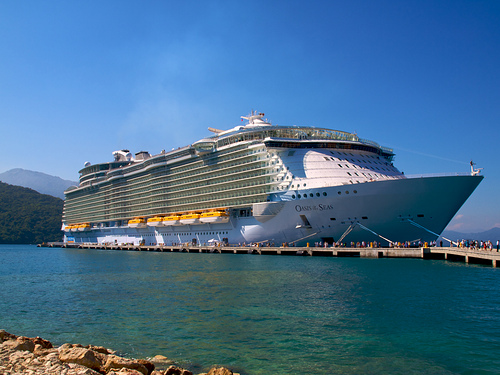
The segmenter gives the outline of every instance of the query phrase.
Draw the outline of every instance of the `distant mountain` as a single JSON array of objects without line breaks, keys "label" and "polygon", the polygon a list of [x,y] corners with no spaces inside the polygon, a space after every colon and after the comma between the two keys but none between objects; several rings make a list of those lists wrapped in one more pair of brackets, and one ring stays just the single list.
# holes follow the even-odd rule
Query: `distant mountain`
[{"label": "distant mountain", "polygon": [[18,186],[15,186],[0,182],[0,244],[33,244],[52,241],[61,241],[63,236],[61,230],[62,222],[63,200],[49,195],[41,194],[31,189]]},{"label": "distant mountain", "polygon": [[30,188],[42,194],[46,194],[63,199],[64,199],[64,192],[69,186],[78,185],[78,182],[66,180],[64,180],[58,177],[49,175],[44,173],[21,169],[22,168],[15,168],[0,174],[0,181],[13,185]]},{"label": "distant mountain", "polygon": [[[444,237],[454,241],[464,239],[483,241],[491,241],[496,244],[496,240],[500,240],[500,227],[495,227],[491,229],[483,232],[475,233],[464,233],[453,231],[445,230],[442,234],[438,240],[438,242]],[[442,241],[447,244],[445,240]]]}]

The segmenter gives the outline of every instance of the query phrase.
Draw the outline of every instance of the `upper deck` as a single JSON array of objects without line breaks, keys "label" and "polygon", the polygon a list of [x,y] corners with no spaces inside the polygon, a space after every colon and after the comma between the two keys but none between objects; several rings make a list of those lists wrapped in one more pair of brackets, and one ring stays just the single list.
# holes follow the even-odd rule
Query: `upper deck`
[{"label": "upper deck", "polygon": [[163,151],[155,156],[141,150],[134,159],[128,150],[114,151],[115,160],[111,162],[89,165],[79,171],[80,175],[80,186],[121,175],[125,171],[129,173],[146,168],[152,164],[156,165],[164,163],[169,164],[198,156],[204,156],[242,144],[255,143],[265,143],[266,147],[279,148],[331,148],[367,151],[379,155],[391,163],[395,154],[392,149],[381,146],[376,142],[360,138],[356,134],[343,131],[307,126],[288,126],[274,125],[263,119],[264,113],[253,113],[248,116],[242,116],[248,123],[225,131],[209,128],[215,135],[201,139],[190,145],[167,152]]}]

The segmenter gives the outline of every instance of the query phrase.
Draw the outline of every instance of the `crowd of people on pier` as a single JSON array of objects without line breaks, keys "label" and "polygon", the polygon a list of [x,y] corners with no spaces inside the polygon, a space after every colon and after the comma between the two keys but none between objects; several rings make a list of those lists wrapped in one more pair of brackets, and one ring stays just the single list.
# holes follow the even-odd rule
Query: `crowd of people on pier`
[{"label": "crowd of people on pier", "polygon": [[481,250],[494,251],[499,252],[500,242],[498,239],[495,246],[492,241],[488,240],[489,241],[485,241],[469,240],[463,239],[456,242],[458,248],[468,248],[474,250]]}]

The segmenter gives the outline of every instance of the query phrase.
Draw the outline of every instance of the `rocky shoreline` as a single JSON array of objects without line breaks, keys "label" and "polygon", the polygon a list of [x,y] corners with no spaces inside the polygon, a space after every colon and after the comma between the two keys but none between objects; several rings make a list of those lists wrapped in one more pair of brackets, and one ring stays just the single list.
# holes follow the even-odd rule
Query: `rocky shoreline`
[{"label": "rocky shoreline", "polygon": [[[55,348],[50,341],[38,337],[32,338],[15,335],[0,329],[0,373],[6,375],[95,375],[194,375],[191,371],[177,366],[166,357],[159,355],[149,359],[132,359],[119,356],[112,350],[100,346],[72,344],[67,343]],[[203,373],[198,375],[239,375],[224,367],[212,367],[208,373]]]}]

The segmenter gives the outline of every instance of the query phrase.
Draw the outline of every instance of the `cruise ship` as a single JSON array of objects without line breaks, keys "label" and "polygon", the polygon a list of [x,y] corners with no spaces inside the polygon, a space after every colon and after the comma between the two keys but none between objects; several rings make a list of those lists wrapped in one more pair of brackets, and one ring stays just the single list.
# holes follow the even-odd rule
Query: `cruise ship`
[{"label": "cruise ship", "polygon": [[393,150],[348,132],[308,126],[280,126],[271,124],[262,114],[253,111],[249,116],[242,116],[243,124],[227,130],[208,128],[212,135],[186,146],[153,155],[144,150],[133,154],[128,150],[114,151],[112,161],[93,165],[87,162],[80,172],[79,185],[66,189],[62,227],[65,243],[160,245],[225,243],[233,245],[268,244],[294,246],[348,244],[352,242],[376,242],[385,246],[400,242],[429,242],[436,239],[479,184],[483,178],[471,165],[471,173],[450,175],[409,177],[395,167]]}]

